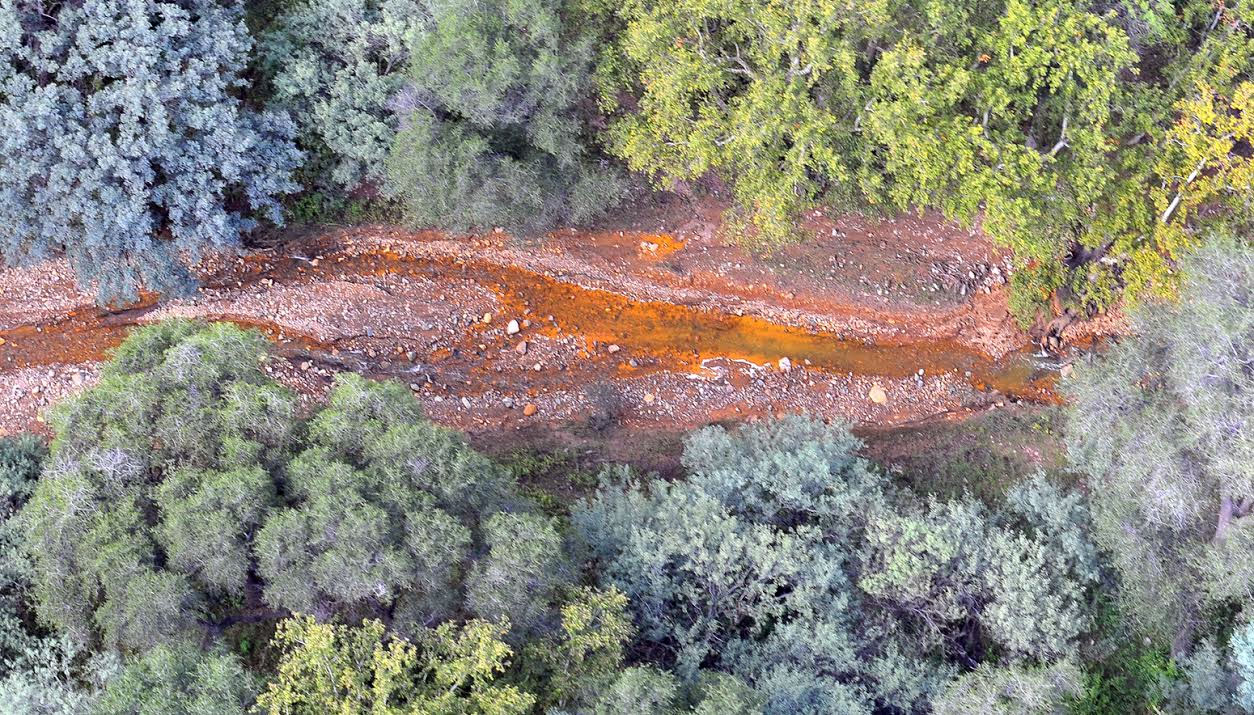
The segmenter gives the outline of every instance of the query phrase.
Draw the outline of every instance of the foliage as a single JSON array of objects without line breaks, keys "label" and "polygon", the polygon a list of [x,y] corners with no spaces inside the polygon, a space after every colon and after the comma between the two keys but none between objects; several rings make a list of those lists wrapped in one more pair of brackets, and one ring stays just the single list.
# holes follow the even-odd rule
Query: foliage
[{"label": "foliage", "polygon": [[288,175],[300,156],[290,141],[294,129],[286,115],[247,111],[236,96],[251,44],[241,19],[240,5],[206,0],[80,0],[50,4],[29,0],[0,1],[0,205],[0,220],[7,228],[0,250],[9,262],[32,262],[64,250],[83,285],[96,281],[101,300],[134,298],[139,287],[163,291],[185,287],[191,280],[186,265],[207,250],[232,247],[253,224],[249,211],[279,221],[277,197],[294,189]]},{"label": "foliage", "polygon": [[977,663],[991,647],[1025,660],[1047,660],[1070,652],[1088,623],[1085,588],[1094,578],[1079,502],[1040,481],[1023,486],[1007,514],[991,514],[972,500],[923,501],[896,489],[855,454],[860,444],[844,429],[797,417],[745,427],[735,434],[711,427],[690,435],[684,450],[685,482],[635,482],[622,473],[573,517],[603,571],[603,578],[628,594],[644,648],[660,654],[689,683],[706,666],[740,677],[767,697],[767,711],[869,712],[878,708],[918,709],[935,696],[958,664]]},{"label": "foliage", "polygon": [[[374,383],[351,373],[339,377],[325,407],[309,421],[305,446],[286,466],[288,505],[275,511],[257,534],[257,554],[267,602],[276,607],[328,617],[338,609],[375,606],[397,610],[399,627],[444,620],[456,610],[461,565],[469,559],[475,521],[480,513],[494,509],[508,497],[513,487],[501,468],[467,447],[459,435],[427,421],[407,388],[397,383]],[[525,548],[528,535],[514,534]]]},{"label": "foliage", "polygon": [[47,453],[42,443],[33,434],[15,438],[0,438],[0,666],[7,670],[12,667],[12,661],[29,648],[36,645],[37,635],[29,629],[26,598],[30,583],[29,565],[24,554],[25,536],[14,516],[30,497]]},{"label": "foliage", "polygon": [[730,216],[733,229],[767,245],[796,235],[802,212],[822,200],[901,210],[936,208],[952,219],[975,224],[1018,255],[1014,302],[1019,318],[1029,318],[1056,291],[1070,308],[1092,310],[1110,305],[1126,289],[1132,297],[1170,293],[1175,285],[1173,262],[1198,243],[1209,226],[1251,222],[1254,166],[1245,150],[1254,134],[1249,108],[1254,92],[1254,47],[1247,7],[1194,0],[1175,3],[1076,4],[1065,0],[1001,0],[981,4],[754,0],[742,3],[630,1],[597,5],[621,26],[615,51],[605,53],[600,66],[606,103],[618,112],[608,131],[612,150],[665,185],[715,172],[731,184],[735,204]]},{"label": "foliage", "polygon": [[526,682],[536,684],[528,690],[538,693],[541,708],[590,703],[620,675],[625,658],[625,649],[634,631],[627,609],[628,602],[624,593],[612,588],[605,590],[582,588],[574,592],[561,609],[561,628],[544,638],[529,642],[522,651],[521,664]]},{"label": "foliage", "polygon": [[124,667],[117,675],[109,680],[93,711],[99,715],[244,715],[253,702],[257,689],[254,676],[244,670],[238,659],[228,654],[202,652],[198,647],[185,643],[171,646],[162,645],[152,649]]},{"label": "foliage", "polygon": [[1248,367],[1254,359],[1254,312],[1249,309],[1254,284],[1254,250],[1224,242],[1198,252],[1188,263],[1182,301],[1177,304],[1145,307],[1133,314],[1135,337],[1114,346],[1092,364],[1079,367],[1065,388],[1073,403],[1069,413],[1070,450],[1075,464],[1089,474],[1097,534],[1121,579],[1120,598],[1145,632],[1163,639],[1174,639],[1173,655],[1186,654],[1203,605],[1227,601],[1248,602],[1254,582],[1248,556],[1254,533],[1246,522],[1254,496],[1254,435],[1249,428],[1254,382]]},{"label": "foliage", "polygon": [[576,3],[533,0],[449,0],[427,3],[428,25],[413,37],[407,88],[395,102],[402,123],[388,162],[389,188],[400,198],[413,222],[457,230],[500,226],[518,234],[546,230],[561,221],[585,221],[615,202],[621,193],[621,179],[594,155],[585,123],[588,112],[581,105],[591,90],[591,69],[596,38],[591,24],[575,16]]},{"label": "foliage", "polygon": [[274,22],[273,30],[258,42],[264,65],[273,76],[274,104],[290,112],[300,129],[299,137],[307,157],[307,172],[316,188],[332,192],[350,192],[364,182],[377,185],[382,183],[387,155],[396,135],[397,121],[388,105],[403,85],[410,47],[425,25],[425,7],[420,0],[310,0],[297,4]]},{"label": "foliage", "polygon": [[610,5],[624,23],[619,43],[631,83],[640,87],[637,111],[624,115],[610,129],[610,146],[635,169],[660,177],[666,182],[694,179],[716,169],[730,180],[740,210],[732,216],[736,228],[770,244],[792,235],[794,218],[820,193],[821,179],[841,184],[852,177],[856,161],[844,151],[853,138],[854,128],[840,116],[858,100],[856,45],[868,36],[868,26],[887,21],[882,2],[856,8],[838,0],[807,0],[797,2],[708,3],[697,0],[666,2],[630,0]]},{"label": "foliage", "polygon": [[681,715],[691,713],[695,715],[751,715],[762,712],[762,697],[737,679],[722,673],[703,672],[692,686],[684,688],[671,673],[646,666],[627,668],[597,697],[590,710],[595,715]]},{"label": "foliage", "polygon": [[385,636],[382,623],[369,620],[359,627],[322,624],[309,617],[297,617],[279,623],[274,644],[283,651],[276,677],[258,699],[258,710],[276,715],[287,713],[374,713],[381,715],[415,712],[507,715],[528,712],[535,697],[510,685],[495,682],[513,653],[501,639],[509,627],[473,620],[460,627],[448,623],[422,633],[415,643]]},{"label": "foliage", "polygon": [[[196,634],[214,635],[240,620],[270,619],[298,609],[321,617],[387,614],[401,631],[457,615],[467,572],[472,605],[495,618],[519,618],[529,628],[542,621],[548,592],[557,585],[561,547],[549,523],[521,514],[500,515],[480,534],[480,520],[515,504],[514,486],[503,468],[470,449],[458,434],[427,422],[407,388],[348,375],[337,380],[324,407],[307,420],[297,418],[295,397],[265,375],[266,341],[257,333],[229,325],[170,322],[136,330],[103,369],[100,384],[63,404],[53,416],[57,435],[47,469],[23,515],[34,572],[34,595],[40,617],[76,641],[141,650]],[[476,567],[471,545],[484,539],[489,547]]]},{"label": "foliage", "polygon": [[43,715],[74,714],[84,712],[94,699],[93,691],[80,685],[83,670],[75,663],[83,653],[74,643],[40,631],[34,624],[28,601],[31,575],[29,562],[24,552],[25,535],[15,514],[29,500],[48,452],[39,439],[31,434],[15,438],[0,438],[0,712],[29,713]]},{"label": "foliage", "polygon": [[1029,667],[1010,666],[1000,667],[985,665],[963,675],[953,682],[936,702],[933,711],[937,715],[965,715],[969,713],[980,713],[990,715],[1062,715],[1068,712],[1067,699],[1080,694],[1082,687],[1082,675],[1078,667],[1071,661],[1062,661],[1047,666]]}]

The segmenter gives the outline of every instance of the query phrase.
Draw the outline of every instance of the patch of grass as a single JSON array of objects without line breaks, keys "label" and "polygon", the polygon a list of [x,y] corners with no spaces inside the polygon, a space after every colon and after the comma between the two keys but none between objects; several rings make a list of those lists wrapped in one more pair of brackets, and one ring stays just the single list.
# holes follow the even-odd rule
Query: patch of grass
[{"label": "patch of grass", "polygon": [[883,466],[914,489],[942,497],[955,497],[967,493],[977,498],[994,502],[1001,498],[1007,488],[1038,471],[1069,479],[1062,438],[1062,416],[1059,408],[1040,406],[1014,406],[979,414],[957,422],[938,422],[886,430],[875,430],[861,435],[866,442],[865,455]]},{"label": "patch of grass", "polygon": [[1128,631],[1127,621],[1111,599],[1103,598],[1098,608],[1094,641],[1106,654],[1084,658],[1086,678],[1083,695],[1070,703],[1068,710],[1076,715],[1121,715],[1139,713],[1160,713],[1165,696],[1165,686],[1182,675],[1165,646],[1148,642]]}]

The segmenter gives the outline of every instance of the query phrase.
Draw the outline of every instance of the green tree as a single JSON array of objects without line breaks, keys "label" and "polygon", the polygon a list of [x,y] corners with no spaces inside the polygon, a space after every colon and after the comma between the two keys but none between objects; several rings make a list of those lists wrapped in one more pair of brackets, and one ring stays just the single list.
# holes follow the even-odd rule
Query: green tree
[{"label": "green tree", "polygon": [[[265,599],[274,606],[327,618],[338,610],[376,607],[397,612],[399,627],[449,618],[460,608],[459,585],[471,553],[477,519],[498,509],[512,494],[513,486],[504,469],[468,447],[458,434],[423,419],[418,403],[403,384],[372,382],[355,374],[340,375],[327,403],[308,423],[305,447],[285,467],[288,503],[272,513],[257,535],[258,568],[265,583]],[[528,534],[501,532],[500,539],[515,538],[520,549],[530,543]],[[532,604],[511,602],[522,609]]]},{"label": "green tree", "polygon": [[402,632],[460,615],[467,609],[497,620],[517,620],[527,632],[556,625],[549,616],[565,573],[562,541],[551,522],[528,514],[508,470],[470,448],[459,434],[427,421],[407,387],[348,374],[338,377],[323,407],[304,420],[296,414],[296,397],[266,376],[267,343],[260,334],[230,325],[169,322],[136,330],[103,369],[100,384],[61,405],[52,421],[57,432],[48,469],[22,513],[39,616],[78,642],[141,650],[196,634],[213,636],[241,621],[270,620],[298,610],[321,618],[383,616]]},{"label": "green tree", "polygon": [[1056,293],[1074,313],[1102,309],[1124,294],[1134,298],[1170,293],[1175,287],[1174,264],[1215,226],[1251,224],[1254,192],[1249,146],[1254,47],[1246,8],[1193,0],[1173,4],[1127,3],[1111,8],[1054,0],[1000,0],[990,3],[867,2],[754,0],[740,3],[630,1],[597,4],[622,27],[616,47],[601,62],[607,105],[619,110],[608,132],[612,150],[665,185],[714,173],[731,185],[734,202],[728,220],[733,232],[770,244],[798,234],[803,211],[821,201],[899,211],[933,208],[982,230],[1017,253],[1011,306],[1028,322],[1047,298]]},{"label": "green tree", "polygon": [[588,98],[592,93],[592,64],[597,37],[591,25],[577,16],[577,3],[530,0],[448,0],[427,4],[428,24],[413,39],[407,89],[395,100],[401,124],[388,164],[389,190],[399,197],[413,222],[456,230],[500,226],[521,233],[547,230],[562,221],[585,221],[615,202],[623,191],[618,174],[596,156],[588,137]]},{"label": "green tree", "polygon": [[102,369],[100,384],[59,406],[51,421],[56,431],[50,463],[22,515],[28,532],[27,549],[34,565],[34,594],[40,618],[82,644],[101,636],[106,644],[145,648],[200,627],[200,623],[223,623],[222,604],[251,594],[252,539],[278,498],[269,471],[282,460],[293,439],[295,397],[261,372],[266,343],[261,335],[224,324],[208,326],[187,322],[169,322],[135,331]]},{"label": "green tree", "polygon": [[397,117],[387,106],[404,85],[410,48],[417,33],[423,31],[427,14],[422,0],[311,0],[298,3],[278,17],[271,31],[259,39],[259,50],[274,87],[273,104],[290,112],[298,125],[300,143],[307,153],[304,172],[316,188],[327,191],[349,192],[368,182],[382,189],[388,153],[397,133]]},{"label": "green tree", "polygon": [[275,715],[336,713],[389,715],[414,712],[506,715],[529,712],[535,697],[510,685],[496,682],[506,667],[512,652],[502,639],[509,625],[471,621],[460,627],[448,623],[421,633],[415,643],[385,635],[382,623],[368,620],[361,627],[321,624],[309,617],[296,617],[280,622],[273,644],[282,651],[277,674],[258,699],[257,710]]},{"label": "green tree", "polygon": [[1248,368],[1254,361],[1254,311],[1250,311],[1250,295],[1254,285],[1254,250],[1224,241],[1199,252],[1184,265],[1186,278],[1179,303],[1148,306],[1133,313],[1133,337],[1114,346],[1090,364],[1082,365],[1064,386],[1070,401],[1068,434],[1071,459],[1089,476],[1097,534],[1120,577],[1120,593],[1127,609],[1147,633],[1173,642],[1173,655],[1187,654],[1204,605],[1249,601],[1254,575],[1248,555],[1254,535],[1246,517],[1254,510],[1254,438],[1247,424],[1253,413],[1254,380]]},{"label": "green tree", "polygon": [[738,206],[730,217],[734,230],[771,244],[794,235],[794,219],[830,183],[845,184],[856,171],[859,150],[849,113],[864,103],[858,81],[858,43],[875,34],[874,28],[890,21],[885,2],[862,3],[856,7],[840,0],[805,0],[798,2],[709,3],[698,0],[664,2],[632,0],[607,4],[624,24],[619,44],[623,64],[607,95],[613,101],[624,83],[639,90],[635,110],[620,117],[609,129],[610,145],[633,169],[653,175],[664,185],[718,171],[730,182]]},{"label": "green tree", "polygon": [[160,645],[135,659],[109,680],[93,709],[95,715],[244,715],[252,704],[258,690],[255,677],[246,671],[235,656],[223,653],[206,653],[193,645],[184,643],[175,645]]}]

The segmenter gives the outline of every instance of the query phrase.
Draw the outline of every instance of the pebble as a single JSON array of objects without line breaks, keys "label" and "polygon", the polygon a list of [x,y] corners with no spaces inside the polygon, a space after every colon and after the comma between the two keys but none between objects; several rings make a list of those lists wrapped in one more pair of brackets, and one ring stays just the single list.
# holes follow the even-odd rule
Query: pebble
[{"label": "pebble", "polygon": [[525,355],[528,349],[528,345],[527,341],[520,341],[513,350],[520,355]]},{"label": "pebble", "polygon": [[537,413],[538,407],[533,403],[529,403],[524,407],[523,412],[524,416],[531,416]]},{"label": "pebble", "polygon": [[872,403],[881,405],[885,404],[889,401],[887,395],[884,389],[880,385],[875,385],[869,390],[868,397]]},{"label": "pebble", "polygon": [[779,370],[782,372],[789,372],[791,368],[791,360],[787,357],[783,357],[779,359],[778,364]]},{"label": "pebble", "polygon": [[607,349],[610,354],[613,354],[618,352],[622,349],[616,344],[610,344]]},{"label": "pebble", "polygon": [[506,330],[507,334],[512,335],[517,334],[520,330],[520,326],[517,320],[511,319],[508,324]]}]

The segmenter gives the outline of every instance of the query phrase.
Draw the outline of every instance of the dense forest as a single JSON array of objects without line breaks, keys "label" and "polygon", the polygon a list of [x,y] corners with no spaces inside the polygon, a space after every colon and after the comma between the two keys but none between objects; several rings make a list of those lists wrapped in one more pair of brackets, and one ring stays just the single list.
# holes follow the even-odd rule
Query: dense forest
[{"label": "dense forest", "polygon": [[804,218],[816,209],[882,214],[931,211],[983,232],[1012,255],[1009,308],[1023,327],[1063,312],[1081,319],[1119,309],[1130,317],[1128,333],[1079,359],[1060,382],[1065,467],[1024,476],[992,469],[982,490],[903,479],[870,457],[849,424],[807,416],[802,404],[775,418],[705,426],[686,435],[675,479],[616,464],[559,471],[561,498],[537,485],[538,459],[488,454],[426,417],[408,385],[340,373],[325,401],[311,405],[265,370],[275,351],[263,333],[220,321],[167,320],[133,330],[88,387],[49,411],[50,442],[34,435],[0,438],[0,712],[52,714],[563,714],[1254,713],[1254,216],[1254,24],[1241,0],[244,0],[0,0],[0,256],[12,266],[63,256],[102,305],[196,290],[194,264],[282,224],[393,222],[463,234],[502,232],[521,239],[584,224],[659,190],[716,196],[726,207],[719,238],[765,253],[808,238]]}]

